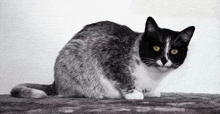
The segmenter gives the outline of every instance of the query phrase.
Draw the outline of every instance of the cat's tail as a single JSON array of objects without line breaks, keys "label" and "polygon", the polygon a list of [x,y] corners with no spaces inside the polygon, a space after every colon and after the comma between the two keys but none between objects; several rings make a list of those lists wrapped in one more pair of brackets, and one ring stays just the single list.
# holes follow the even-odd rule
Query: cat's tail
[{"label": "cat's tail", "polygon": [[55,85],[54,83],[50,85],[31,84],[20,84],[16,86],[13,89],[12,87],[11,94],[14,97],[29,98],[44,98],[48,96],[49,95],[55,95],[57,94],[55,89]]}]

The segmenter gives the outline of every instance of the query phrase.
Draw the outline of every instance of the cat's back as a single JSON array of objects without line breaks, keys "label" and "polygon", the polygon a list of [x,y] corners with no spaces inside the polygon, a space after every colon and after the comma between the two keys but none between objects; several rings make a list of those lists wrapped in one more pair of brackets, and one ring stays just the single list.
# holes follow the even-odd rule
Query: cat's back
[{"label": "cat's back", "polygon": [[[120,59],[126,59],[121,56],[129,55],[132,50],[135,46],[140,35],[140,33],[135,32],[129,28],[129,27],[112,22],[108,21],[102,21],[100,22],[94,23],[87,25],[80,31],[76,34],[73,37],[63,48],[60,52],[57,58],[55,68],[55,72],[58,65],[59,67],[61,64],[59,63],[65,63],[65,65],[72,63],[76,64],[78,62],[85,62],[89,59],[95,59],[93,58],[99,59],[106,58],[106,60],[115,59],[121,57],[123,58]],[[69,65],[70,68],[74,65]],[[72,62],[67,62],[67,61],[71,61]]]},{"label": "cat's back", "polygon": [[133,31],[128,27],[127,26],[118,24],[113,22],[107,21],[103,21],[95,23],[94,23],[87,25],[79,32],[72,38],[75,39],[79,39],[77,38],[85,39],[85,37],[88,38],[93,38],[93,40],[99,38],[102,36],[101,38],[106,39],[117,38],[123,41],[133,39],[133,41],[135,37],[139,35],[139,34]]},{"label": "cat's back", "polygon": [[[94,23],[87,25],[80,31],[75,35],[73,37],[64,47],[64,49],[60,51],[71,49],[78,50],[84,50],[83,52],[91,51],[95,52],[104,50],[109,52],[110,51],[122,50],[120,52],[127,53],[135,44],[140,35],[140,33],[135,32],[128,27],[127,26],[118,24],[113,22],[107,21],[103,21],[95,23]],[[129,50],[123,50],[124,49],[128,49]]]}]

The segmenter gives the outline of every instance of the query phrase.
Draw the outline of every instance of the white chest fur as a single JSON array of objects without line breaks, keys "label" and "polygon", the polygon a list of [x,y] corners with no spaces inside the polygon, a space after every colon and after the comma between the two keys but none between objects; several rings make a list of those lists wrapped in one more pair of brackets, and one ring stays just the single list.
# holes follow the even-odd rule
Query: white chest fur
[{"label": "white chest fur", "polygon": [[140,64],[135,66],[134,72],[132,73],[132,77],[133,75],[135,79],[134,83],[135,81],[135,86],[137,90],[141,92],[144,91],[151,92],[149,91],[154,91],[158,86],[162,80],[170,71],[171,70],[165,71],[161,71],[155,67],[150,67],[146,66],[143,62],[140,62]]}]

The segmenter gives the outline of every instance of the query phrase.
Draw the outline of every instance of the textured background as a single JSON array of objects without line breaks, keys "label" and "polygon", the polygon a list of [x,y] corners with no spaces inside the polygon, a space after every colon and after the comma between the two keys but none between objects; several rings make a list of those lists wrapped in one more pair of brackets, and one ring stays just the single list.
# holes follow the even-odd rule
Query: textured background
[{"label": "textured background", "polygon": [[220,61],[220,31],[219,27],[220,23],[220,5],[217,0],[194,0],[192,3],[192,0],[171,0],[167,1],[159,0],[103,0],[86,0],[75,1],[69,0],[0,0],[0,94],[8,94],[11,88],[17,84],[26,82],[35,83],[49,84],[53,82],[53,66],[57,55],[59,51],[72,36],[82,28],[86,24],[104,20],[108,20],[127,25],[128,26],[135,31],[142,32],[144,31],[144,25],[147,17],[152,16],[157,22],[159,26],[176,30],[181,30],[191,25],[196,26],[196,30],[190,45],[189,55],[183,66],[174,72],[164,80],[159,89],[165,92],[188,92],[211,93],[220,93]]}]

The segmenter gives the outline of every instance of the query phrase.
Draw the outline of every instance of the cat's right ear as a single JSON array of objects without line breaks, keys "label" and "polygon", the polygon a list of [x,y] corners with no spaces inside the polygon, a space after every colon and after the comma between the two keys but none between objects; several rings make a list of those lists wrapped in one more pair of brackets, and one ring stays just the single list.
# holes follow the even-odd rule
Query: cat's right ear
[{"label": "cat's right ear", "polygon": [[145,32],[149,32],[154,33],[156,32],[156,34],[159,30],[159,28],[155,21],[152,17],[148,17],[145,25]]},{"label": "cat's right ear", "polygon": [[191,26],[181,31],[180,36],[183,41],[187,43],[189,43],[192,37],[195,30],[195,27],[193,26]]}]

